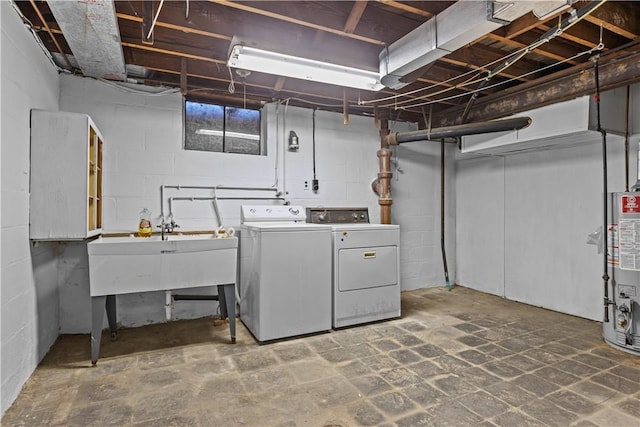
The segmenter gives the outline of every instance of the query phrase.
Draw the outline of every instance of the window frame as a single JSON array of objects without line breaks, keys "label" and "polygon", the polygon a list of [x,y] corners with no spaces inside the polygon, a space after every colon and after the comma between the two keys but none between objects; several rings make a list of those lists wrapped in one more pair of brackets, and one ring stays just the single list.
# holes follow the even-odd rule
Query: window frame
[{"label": "window frame", "polygon": [[[263,113],[262,109],[256,109],[227,104],[214,103],[209,100],[200,98],[190,97],[183,96],[182,109],[182,149],[186,151],[197,151],[211,153],[248,155],[253,156],[267,156],[266,143],[264,132]],[[187,102],[210,105],[222,108],[222,148],[220,151],[212,150],[188,148],[187,143]],[[228,108],[257,112],[258,116],[258,132],[259,138],[257,141],[257,152],[249,152],[227,151],[227,110]]]}]

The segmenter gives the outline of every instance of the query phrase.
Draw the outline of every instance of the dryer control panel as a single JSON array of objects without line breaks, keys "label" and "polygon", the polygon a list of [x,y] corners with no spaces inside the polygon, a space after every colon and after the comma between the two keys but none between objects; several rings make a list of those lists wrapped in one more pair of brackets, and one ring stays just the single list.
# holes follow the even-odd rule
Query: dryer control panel
[{"label": "dryer control panel", "polygon": [[362,223],[369,223],[369,219],[368,208],[349,208],[333,207],[329,208],[325,207],[321,207],[317,208],[306,208],[306,216],[307,222],[318,224],[339,224]]}]

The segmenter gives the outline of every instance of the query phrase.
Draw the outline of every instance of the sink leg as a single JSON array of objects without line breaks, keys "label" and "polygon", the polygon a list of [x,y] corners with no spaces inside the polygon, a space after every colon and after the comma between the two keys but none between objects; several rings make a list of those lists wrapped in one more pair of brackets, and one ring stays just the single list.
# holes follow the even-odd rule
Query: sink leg
[{"label": "sink leg", "polygon": [[236,339],[235,298],[235,289],[234,291],[235,284],[227,284],[223,285],[218,285],[218,295],[220,307],[220,311],[223,318],[229,318],[229,323],[231,338],[231,343],[235,343]]},{"label": "sink leg", "polygon": [[105,310],[105,306],[107,298],[106,296],[96,296],[91,298],[92,302],[92,314],[91,337],[91,359],[92,365],[96,365],[99,357],[100,350],[101,336]]},{"label": "sink leg", "polygon": [[116,304],[116,295],[106,295],[106,310],[108,322],[109,324],[111,341],[117,341],[117,327]]}]

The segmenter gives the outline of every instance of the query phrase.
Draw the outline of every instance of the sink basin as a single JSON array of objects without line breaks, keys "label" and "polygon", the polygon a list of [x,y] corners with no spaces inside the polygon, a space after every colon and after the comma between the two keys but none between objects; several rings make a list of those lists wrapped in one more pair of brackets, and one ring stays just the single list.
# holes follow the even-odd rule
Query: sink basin
[{"label": "sink basin", "polygon": [[166,236],[166,240],[161,240],[161,236],[141,237],[132,236],[116,237],[101,237],[89,243],[88,248],[90,254],[146,254],[177,252],[195,252],[205,250],[210,250],[230,248],[237,248],[237,238],[233,237],[223,238],[216,238],[213,234],[171,235]]},{"label": "sink basin", "polygon": [[160,235],[147,238],[131,237],[101,237],[87,244],[89,259],[90,289],[91,296],[142,292],[208,286],[235,283],[236,279],[237,253],[238,239],[235,237],[217,238],[212,234],[196,234],[192,235],[169,235],[167,240],[161,240]]}]

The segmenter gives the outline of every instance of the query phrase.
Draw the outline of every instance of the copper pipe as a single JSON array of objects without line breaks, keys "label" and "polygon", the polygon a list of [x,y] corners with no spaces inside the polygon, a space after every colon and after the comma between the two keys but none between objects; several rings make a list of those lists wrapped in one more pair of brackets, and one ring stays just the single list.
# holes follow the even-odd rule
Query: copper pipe
[{"label": "copper pipe", "polygon": [[348,126],[349,122],[349,107],[345,88],[343,88],[343,124]]},{"label": "copper pipe", "polygon": [[391,195],[391,179],[393,175],[391,171],[391,151],[388,147],[387,137],[389,133],[388,124],[388,120],[381,120],[380,132],[381,144],[381,149],[376,152],[379,160],[379,171],[377,181],[375,185],[379,198],[378,202],[381,209],[381,224],[391,224],[391,206],[393,202]]},{"label": "copper pipe", "polygon": [[51,38],[55,45],[58,50],[64,59],[70,71],[73,71],[74,69],[66,54],[62,49],[58,42],[54,36],[49,26],[43,17],[40,11],[33,0],[30,0],[30,2],[35,11],[43,25],[45,29]]}]

